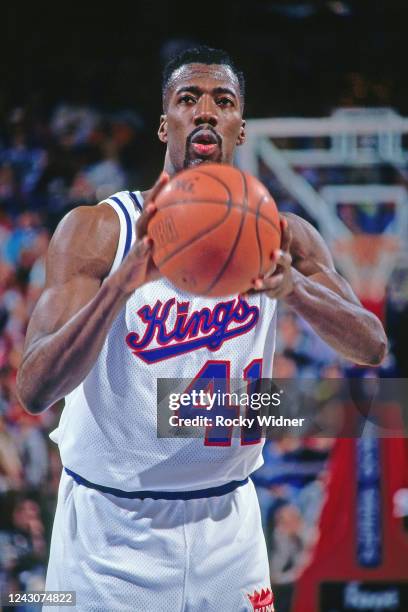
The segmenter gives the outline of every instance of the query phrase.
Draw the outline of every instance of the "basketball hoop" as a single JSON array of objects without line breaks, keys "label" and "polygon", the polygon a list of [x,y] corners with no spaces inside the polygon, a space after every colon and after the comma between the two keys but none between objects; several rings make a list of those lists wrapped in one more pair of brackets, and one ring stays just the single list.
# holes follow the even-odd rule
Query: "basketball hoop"
[{"label": "basketball hoop", "polygon": [[[408,162],[408,151],[404,137],[408,132],[408,119],[388,108],[337,109],[330,117],[314,118],[255,119],[247,122],[247,144],[240,148],[239,163],[246,170],[256,175],[261,171],[272,193],[284,189],[293,211],[313,220],[334,255],[335,261],[365,306],[383,318],[386,289],[393,271],[407,252],[406,243],[408,232],[408,187],[405,180],[400,180]],[[394,181],[386,180],[380,171],[386,163],[396,174]]]}]

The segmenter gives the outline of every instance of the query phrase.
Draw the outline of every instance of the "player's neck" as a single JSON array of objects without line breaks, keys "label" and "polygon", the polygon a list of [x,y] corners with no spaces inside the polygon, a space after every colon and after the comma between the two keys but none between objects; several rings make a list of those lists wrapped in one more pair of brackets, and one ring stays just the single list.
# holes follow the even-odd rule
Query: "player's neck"
[{"label": "player's neck", "polygon": [[152,190],[153,189],[148,189],[150,190],[142,191],[140,192],[143,199],[143,207],[144,205],[144,204],[148,198]]},{"label": "player's neck", "polygon": [[[152,187],[151,189],[144,191],[142,191],[140,192],[143,198],[143,203],[146,202],[149,197],[152,190]],[[175,172],[173,168],[171,173],[167,166],[167,157],[164,166],[163,171],[168,172],[170,175],[171,176],[176,173]]]},{"label": "player's neck", "polygon": [[173,163],[170,158],[169,150],[167,148],[165,156],[163,171],[167,173],[170,177],[174,176],[177,172],[181,170],[183,168],[176,169]]}]

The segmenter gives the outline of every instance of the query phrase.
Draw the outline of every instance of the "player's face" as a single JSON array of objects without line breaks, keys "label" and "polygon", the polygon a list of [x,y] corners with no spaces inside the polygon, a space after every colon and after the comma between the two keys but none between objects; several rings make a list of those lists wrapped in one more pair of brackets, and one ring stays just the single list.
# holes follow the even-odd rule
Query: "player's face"
[{"label": "player's face", "polygon": [[235,75],[226,65],[186,64],[173,73],[166,97],[166,114],[162,116],[159,131],[159,139],[167,144],[167,155],[170,170],[176,172],[184,168],[207,162],[232,164],[235,146],[242,144],[245,138],[245,123],[242,118],[242,110],[240,97],[239,84]]}]

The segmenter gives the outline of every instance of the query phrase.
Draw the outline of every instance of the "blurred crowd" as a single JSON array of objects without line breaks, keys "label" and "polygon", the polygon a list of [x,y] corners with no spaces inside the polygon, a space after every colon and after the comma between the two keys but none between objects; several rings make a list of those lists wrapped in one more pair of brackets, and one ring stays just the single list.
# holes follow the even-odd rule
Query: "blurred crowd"
[{"label": "blurred crowd", "polygon": [[[1,125],[0,142],[0,205],[3,216],[10,217],[16,224],[20,213],[27,211],[39,212],[44,222],[44,216],[60,218],[63,212],[74,205],[95,202],[137,180],[134,165],[129,160],[134,160],[136,137],[142,126],[141,120],[134,112],[102,113],[85,106],[69,104],[59,104],[49,118],[31,108],[15,108],[6,118],[5,125]],[[2,224],[7,230],[7,217]],[[6,253],[10,259],[14,254]],[[37,222],[32,220],[31,225]]]},{"label": "blurred crowd", "polygon": [[[138,175],[130,163],[141,120],[131,112],[103,116],[90,108],[60,104],[48,119],[32,116],[23,108],[14,109],[0,128],[0,508],[0,590],[40,590],[43,585],[53,516],[61,467],[57,447],[49,441],[48,433],[58,422],[61,404],[36,417],[27,414],[19,404],[15,391],[16,371],[20,362],[29,318],[42,290],[45,278],[45,256],[52,232],[61,216],[74,205],[94,203],[127,186],[137,185]],[[316,521],[320,510],[327,461],[333,444],[333,439],[304,439],[288,436],[265,445],[265,464],[255,475],[270,556],[272,581],[281,589],[284,598],[316,536]],[[306,323],[280,304],[274,376],[278,378],[342,378],[345,374],[359,376],[369,375],[366,370],[341,361],[331,349],[321,341]],[[299,212],[298,207],[272,178],[265,176],[265,180],[284,210]],[[381,372],[390,375],[397,372],[391,356]],[[386,209],[378,223],[386,223]]]},{"label": "blurred crowd", "polygon": [[52,232],[63,214],[75,205],[93,203],[137,180],[137,175],[128,161],[141,123],[135,114],[126,112],[108,115],[99,114],[93,109],[62,104],[46,119],[23,108],[15,108],[0,126],[0,509],[0,592],[15,590],[39,590],[43,587],[52,525],[61,467],[57,447],[48,439],[48,433],[58,421],[61,405],[35,417],[22,410],[15,393],[16,371],[21,360],[25,335],[32,310],[41,293],[45,279],[45,256]]}]

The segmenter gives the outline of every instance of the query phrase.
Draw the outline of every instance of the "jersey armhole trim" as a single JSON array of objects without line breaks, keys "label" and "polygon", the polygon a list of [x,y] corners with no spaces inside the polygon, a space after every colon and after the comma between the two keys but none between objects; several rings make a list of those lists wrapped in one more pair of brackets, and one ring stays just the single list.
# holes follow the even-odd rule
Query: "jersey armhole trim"
[{"label": "jersey armhole trim", "polygon": [[140,213],[144,212],[143,211],[143,207],[140,201],[139,202],[139,197],[141,196],[140,192],[134,192],[128,191],[129,195],[135,205]]},{"label": "jersey armhole trim", "polygon": [[126,236],[124,250],[122,260],[125,258],[129,251],[131,245],[132,235],[132,225],[130,216],[128,211],[124,204],[120,200],[118,197],[113,196],[111,199],[118,204],[123,213],[125,217],[126,225]]},{"label": "jersey armhole trim", "polygon": [[128,211],[125,205],[121,202],[119,198],[115,196],[111,196],[102,202],[111,206],[115,211],[118,216],[120,225],[120,229],[118,243],[114,259],[111,267],[107,276],[109,276],[118,268],[130,249],[132,237],[132,222]]}]

